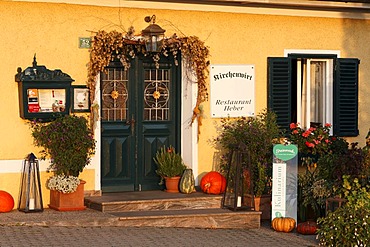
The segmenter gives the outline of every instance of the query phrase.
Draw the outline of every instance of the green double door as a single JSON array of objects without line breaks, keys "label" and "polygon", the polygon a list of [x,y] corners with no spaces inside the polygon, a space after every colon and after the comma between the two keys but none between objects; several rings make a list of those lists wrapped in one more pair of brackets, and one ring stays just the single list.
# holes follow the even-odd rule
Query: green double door
[{"label": "green double door", "polygon": [[119,62],[112,62],[106,69],[106,73],[102,73],[100,79],[101,103],[101,184],[103,192],[137,191],[146,190],[157,190],[163,188],[158,184],[161,178],[155,173],[156,167],[153,158],[159,147],[173,145],[178,151],[180,147],[180,125],[181,99],[180,66],[176,66],[169,59],[161,58],[158,68],[151,58],[136,58],[132,61],[129,69],[125,70]]}]

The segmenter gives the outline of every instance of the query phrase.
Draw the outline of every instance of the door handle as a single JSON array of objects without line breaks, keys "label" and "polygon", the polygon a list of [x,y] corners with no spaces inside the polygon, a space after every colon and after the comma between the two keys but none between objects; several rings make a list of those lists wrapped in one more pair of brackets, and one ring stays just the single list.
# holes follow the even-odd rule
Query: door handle
[{"label": "door handle", "polygon": [[133,113],[132,116],[131,120],[127,120],[126,123],[126,125],[130,125],[131,129],[131,134],[134,135],[135,126],[135,122],[136,122],[134,118],[134,117]]}]

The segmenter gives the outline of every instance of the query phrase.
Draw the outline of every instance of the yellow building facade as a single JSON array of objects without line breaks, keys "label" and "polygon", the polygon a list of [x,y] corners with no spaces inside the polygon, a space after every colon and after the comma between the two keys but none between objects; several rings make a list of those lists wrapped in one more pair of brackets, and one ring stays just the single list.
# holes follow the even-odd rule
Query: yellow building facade
[{"label": "yellow building facade", "polygon": [[[234,65],[253,64],[255,69],[255,112],[257,113],[268,106],[268,57],[286,57],[290,54],[331,54],[341,58],[356,58],[360,60],[358,75],[358,136],[348,137],[349,141],[358,141],[363,147],[370,124],[369,106],[370,100],[368,96],[370,76],[370,4],[341,3],[331,4],[330,8],[312,2],[313,8],[298,5],[294,8],[280,7],[272,7],[267,4],[250,6],[233,6],[202,4],[188,4],[142,1],[52,1],[0,1],[0,11],[1,15],[0,28],[2,35],[0,42],[0,51],[2,55],[0,70],[2,89],[0,93],[2,121],[0,123],[2,141],[0,145],[0,190],[8,191],[17,201],[23,160],[31,151],[37,155],[39,150],[34,147],[28,122],[19,116],[18,86],[14,79],[18,67],[24,69],[31,65],[35,53],[39,65],[44,65],[53,70],[60,69],[74,79],[73,85],[85,85],[87,81],[87,66],[90,57],[89,49],[79,48],[79,38],[90,38],[99,30],[125,32],[133,25],[137,36],[149,24],[143,21],[145,16],[157,15],[156,23],[166,30],[165,36],[170,36],[175,33],[179,36],[198,36],[210,49],[210,64]],[[195,177],[199,181],[203,174],[217,167],[216,151],[211,143],[217,135],[216,129],[221,119],[212,117],[210,101],[203,102],[203,121],[198,138],[196,124],[189,125],[196,96],[196,86],[188,82],[183,67],[181,80],[183,104],[180,115],[181,127],[181,152],[187,165],[193,169]],[[86,168],[80,177],[87,181],[85,190],[98,193],[102,188],[101,180],[102,176],[101,161],[102,154],[101,125],[99,120],[95,130],[97,149],[91,165]],[[48,204],[48,191],[44,185],[50,174],[46,172],[48,161],[41,161],[41,176],[44,204]],[[97,95],[101,94],[98,87]]]}]

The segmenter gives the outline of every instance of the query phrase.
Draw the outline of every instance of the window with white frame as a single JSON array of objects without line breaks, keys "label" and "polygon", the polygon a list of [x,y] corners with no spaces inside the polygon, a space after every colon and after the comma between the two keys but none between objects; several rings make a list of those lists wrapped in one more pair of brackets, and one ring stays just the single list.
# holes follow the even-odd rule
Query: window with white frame
[{"label": "window with white frame", "polygon": [[278,124],[289,132],[289,124],[293,122],[298,123],[304,128],[308,128],[313,125],[323,125],[327,123],[333,124],[332,133],[338,136],[358,136],[358,71],[359,59],[351,59],[339,58],[335,55],[327,54],[289,54],[289,57],[276,58],[268,57],[268,108],[274,111],[277,115]]}]

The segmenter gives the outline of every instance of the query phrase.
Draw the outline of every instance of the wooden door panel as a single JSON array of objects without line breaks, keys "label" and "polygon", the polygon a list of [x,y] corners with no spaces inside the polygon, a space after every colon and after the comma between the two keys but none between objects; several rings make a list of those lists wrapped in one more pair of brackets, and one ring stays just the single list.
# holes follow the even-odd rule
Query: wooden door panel
[{"label": "wooden door panel", "polygon": [[157,167],[153,159],[158,149],[164,145],[169,146],[170,141],[168,136],[159,137],[157,136],[145,136],[143,142],[143,155],[141,155],[141,161],[140,161],[143,165],[139,169],[139,180],[143,190],[148,190],[163,189],[163,185],[159,185],[160,179],[156,172]]},{"label": "wooden door panel", "polygon": [[133,163],[132,162],[131,154],[126,150],[130,150],[130,137],[102,137],[102,164],[105,164],[102,169],[102,183],[103,191],[116,191],[116,189],[112,190],[112,188],[108,189],[108,187],[128,187],[130,192],[134,186],[135,178],[135,173],[131,166],[127,164]]}]

